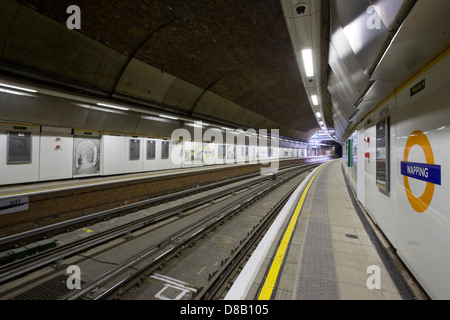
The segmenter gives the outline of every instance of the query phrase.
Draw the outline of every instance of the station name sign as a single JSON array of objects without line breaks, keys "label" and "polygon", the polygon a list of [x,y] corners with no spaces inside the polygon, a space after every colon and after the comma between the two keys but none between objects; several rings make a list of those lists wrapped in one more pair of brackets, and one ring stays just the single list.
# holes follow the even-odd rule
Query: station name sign
[{"label": "station name sign", "polygon": [[425,89],[425,79],[424,79],[418,83],[410,89],[410,97],[414,96],[416,94]]},{"label": "station name sign", "polygon": [[424,163],[406,162],[402,161],[401,164],[401,175],[407,176],[416,179],[420,180],[439,185],[441,185],[441,165],[428,164]]}]

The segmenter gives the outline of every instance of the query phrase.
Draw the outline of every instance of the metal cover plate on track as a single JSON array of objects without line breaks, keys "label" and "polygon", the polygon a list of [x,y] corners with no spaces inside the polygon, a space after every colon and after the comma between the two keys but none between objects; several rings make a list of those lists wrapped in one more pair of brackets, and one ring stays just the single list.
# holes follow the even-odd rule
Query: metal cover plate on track
[{"label": "metal cover plate on track", "polygon": [[[63,274],[47,281],[16,296],[10,299],[13,300],[56,300],[62,297],[71,291],[67,286],[67,281],[69,277]],[[85,282],[81,281],[81,286]]]}]

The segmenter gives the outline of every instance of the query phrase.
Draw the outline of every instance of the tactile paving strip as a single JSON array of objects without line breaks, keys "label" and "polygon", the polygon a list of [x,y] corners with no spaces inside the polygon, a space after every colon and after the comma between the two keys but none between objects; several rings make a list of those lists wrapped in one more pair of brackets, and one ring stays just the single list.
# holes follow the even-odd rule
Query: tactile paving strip
[{"label": "tactile paving strip", "polygon": [[326,184],[329,168],[330,167],[326,167],[316,181],[314,190],[309,190],[314,192],[311,208],[311,216],[304,222],[308,222],[307,232],[303,249],[297,295],[293,299],[328,300],[339,299],[336,274],[331,237],[331,229],[329,225],[329,217],[327,199],[327,184]]}]

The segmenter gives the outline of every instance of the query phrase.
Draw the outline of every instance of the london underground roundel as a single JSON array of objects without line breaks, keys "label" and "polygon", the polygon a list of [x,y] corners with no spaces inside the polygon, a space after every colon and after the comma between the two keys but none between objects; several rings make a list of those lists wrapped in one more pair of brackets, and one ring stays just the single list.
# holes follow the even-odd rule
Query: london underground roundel
[{"label": "london underground roundel", "polygon": [[[408,200],[412,208],[417,212],[424,212],[429,206],[433,197],[435,185],[441,185],[441,166],[435,164],[434,157],[431,145],[426,135],[421,130],[417,130],[412,132],[407,141],[405,147],[403,160],[401,163],[401,173],[403,176],[404,184]],[[409,154],[411,149],[414,145],[418,145],[423,151],[425,155],[426,163],[408,162]],[[424,192],[420,197],[416,197],[411,190],[408,178],[412,178],[426,182],[426,187]]]}]

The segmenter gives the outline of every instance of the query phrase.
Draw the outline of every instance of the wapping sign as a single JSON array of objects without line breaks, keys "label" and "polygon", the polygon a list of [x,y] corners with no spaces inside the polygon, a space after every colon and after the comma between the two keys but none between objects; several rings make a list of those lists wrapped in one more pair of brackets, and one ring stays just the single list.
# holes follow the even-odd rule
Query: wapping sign
[{"label": "wapping sign", "polygon": [[[413,209],[417,212],[423,212],[430,206],[434,193],[435,185],[441,185],[441,166],[435,164],[434,156],[431,145],[426,135],[421,130],[417,130],[412,132],[407,141],[405,147],[403,160],[401,163],[401,175],[403,175],[404,184],[408,200]],[[423,151],[425,155],[426,163],[409,162],[408,160],[410,151],[414,145],[418,145]],[[408,178],[412,178],[426,182],[426,187],[424,192],[420,197],[416,197],[411,190]]]},{"label": "wapping sign", "polygon": [[407,162],[401,161],[401,174],[405,176],[420,180],[439,185],[441,185],[441,166],[439,165],[428,164],[411,162]]}]

